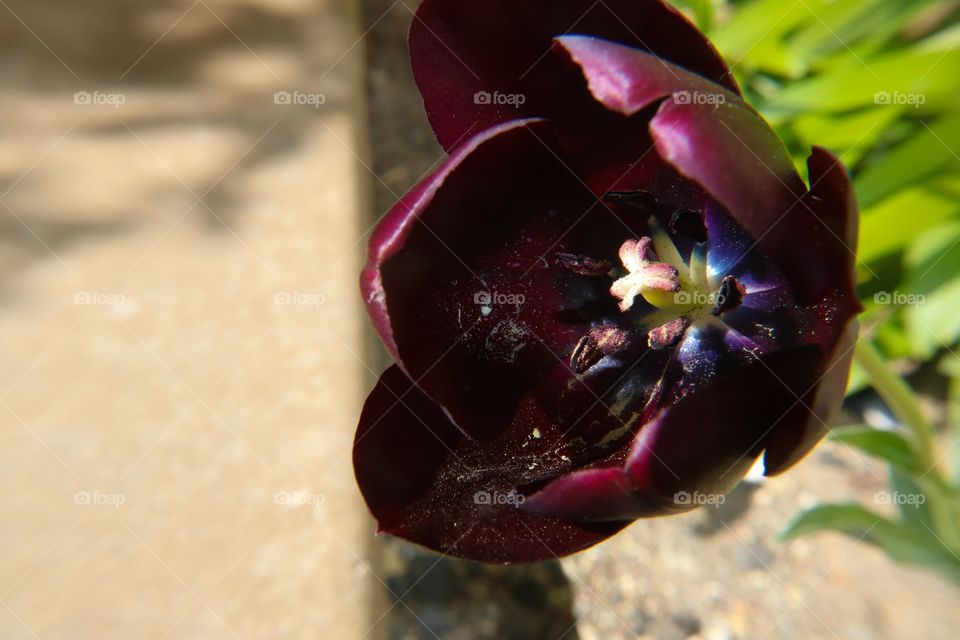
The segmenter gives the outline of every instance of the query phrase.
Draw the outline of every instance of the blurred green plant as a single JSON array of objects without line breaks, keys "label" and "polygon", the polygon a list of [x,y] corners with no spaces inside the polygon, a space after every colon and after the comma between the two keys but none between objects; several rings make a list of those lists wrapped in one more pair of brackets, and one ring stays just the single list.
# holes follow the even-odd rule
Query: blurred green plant
[{"label": "blurred green plant", "polygon": [[[890,464],[890,489],[874,500],[897,506],[897,516],[887,517],[856,503],[822,505],[800,514],[783,536],[791,538],[822,530],[837,530],[880,546],[893,560],[929,568],[960,585],[960,446],[941,453],[937,443],[938,436],[921,411],[915,393],[887,364],[888,359],[902,361],[907,367],[934,366],[948,381],[947,429],[954,429],[952,443],[960,436],[960,214],[960,0],[676,0],[676,4],[705,30],[733,68],[748,100],[765,115],[783,137],[802,173],[812,144],[823,146],[838,154],[853,177],[862,213],[858,265],[859,291],[866,308],[849,394],[872,386],[895,415],[899,426],[889,431],[863,426],[834,429],[831,438]],[[940,468],[951,452],[956,460],[952,472]]]}]

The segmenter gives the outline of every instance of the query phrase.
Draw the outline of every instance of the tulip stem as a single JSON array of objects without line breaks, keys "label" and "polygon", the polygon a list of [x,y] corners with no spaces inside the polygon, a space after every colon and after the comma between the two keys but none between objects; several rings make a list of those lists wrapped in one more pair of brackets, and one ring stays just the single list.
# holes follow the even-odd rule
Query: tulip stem
[{"label": "tulip stem", "polygon": [[944,545],[955,553],[960,552],[960,518],[955,500],[956,491],[939,468],[936,443],[933,430],[929,422],[924,416],[915,394],[908,384],[891,370],[878,350],[869,340],[863,339],[858,343],[855,353],[856,362],[865,370],[873,387],[897,418],[911,433],[911,441],[920,463],[920,471],[912,475],[914,481],[928,497],[927,507],[930,511],[932,523]]},{"label": "tulip stem", "polygon": [[855,360],[867,374],[873,387],[897,418],[912,434],[916,452],[920,456],[924,470],[939,476],[936,467],[937,463],[933,430],[923,414],[915,394],[904,380],[893,373],[875,346],[868,339],[862,339],[857,345],[855,352]]}]

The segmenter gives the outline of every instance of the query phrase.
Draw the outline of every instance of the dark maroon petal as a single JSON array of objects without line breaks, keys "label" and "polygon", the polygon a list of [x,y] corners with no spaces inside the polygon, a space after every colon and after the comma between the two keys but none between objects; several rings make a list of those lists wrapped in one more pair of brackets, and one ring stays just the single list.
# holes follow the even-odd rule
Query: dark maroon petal
[{"label": "dark maroon petal", "polygon": [[[653,53],[736,91],[736,85],[723,60],[701,33],[681,14],[659,0],[541,0],[537,1],[493,0],[466,2],[462,0],[425,0],[418,9],[410,31],[410,47],[415,79],[424,97],[427,114],[441,144],[449,150],[469,135],[507,120],[530,116],[545,117],[558,121],[562,129],[578,125],[590,132],[589,119],[602,112],[591,100],[577,71],[564,64],[565,60],[550,53],[554,37],[572,33],[600,37]],[[524,96],[522,105],[476,104],[475,95],[479,92]]]},{"label": "dark maroon petal", "polygon": [[[680,512],[686,509],[678,509],[672,500],[668,500],[656,493],[641,490],[621,465],[609,467],[599,467],[580,470],[557,479],[542,490],[529,497],[523,506],[524,511],[549,517],[566,518],[575,521],[597,522],[648,517]],[[657,423],[666,417],[666,411],[649,424],[644,426],[644,435],[638,437],[638,442],[656,431]]]},{"label": "dark maroon petal", "polygon": [[577,35],[557,37],[559,44],[581,68],[594,98],[609,109],[630,117],[660,99],[679,92],[681,100],[714,102],[739,99],[738,94],[703,77],[645,51],[599,38]]},{"label": "dark maroon petal", "polygon": [[797,418],[784,420],[769,436],[765,443],[764,464],[764,474],[770,476],[780,474],[794,465],[811,451],[828,432],[830,421],[839,408],[845,394],[860,324],[854,319],[849,322],[825,364],[816,385],[803,395],[802,402],[795,407]]},{"label": "dark maroon petal", "polygon": [[596,200],[595,196],[570,174],[552,146],[548,124],[540,121],[507,124],[482,134],[459,148],[449,162],[410,194],[386,217],[371,241],[370,261],[363,276],[364,293],[377,327],[404,371],[468,433],[480,439],[490,439],[507,427],[520,400],[539,379],[570,356],[599,313],[616,310],[615,300],[608,294],[609,280],[582,276],[557,265],[556,254],[586,255],[613,263],[623,242],[646,233],[647,216],[616,215]]},{"label": "dark maroon petal", "polygon": [[650,136],[647,111],[628,119],[610,112],[617,120],[598,125],[585,137],[560,139],[564,159],[599,198],[613,191],[642,191],[657,195],[661,205],[673,209],[685,208],[701,210],[707,206],[708,196],[699,185],[683,176],[657,154]]},{"label": "dark maroon petal", "polygon": [[854,250],[857,243],[859,216],[853,187],[848,174],[839,158],[826,149],[815,146],[808,160],[808,166],[811,184],[809,198],[809,203],[825,225],[848,247]]},{"label": "dark maroon petal", "polygon": [[[784,272],[800,302],[810,304],[822,299],[834,286],[837,275],[821,265],[824,258],[830,263],[830,256],[818,255],[817,261],[809,260],[821,244],[825,229],[805,205],[806,188],[781,141],[760,116],[741,102],[729,101],[720,105],[680,104],[669,98],[651,122],[651,129],[659,154],[683,174],[701,184],[731,215]],[[840,248],[834,245],[830,252],[835,255]]]},{"label": "dark maroon petal", "polygon": [[[473,560],[502,563],[531,562],[563,556],[590,546],[621,530],[627,522],[583,524],[531,514],[517,507],[523,499],[517,487],[537,476],[537,469],[528,469],[530,460],[542,457],[545,451],[535,448],[540,440],[531,440],[531,454],[525,455],[522,443],[506,441],[482,450],[463,438],[441,409],[415,387],[396,365],[387,370],[368,399],[360,419],[353,455],[358,485],[382,533],[392,534],[439,552]],[[506,447],[514,447],[513,456]]]},{"label": "dark maroon petal", "polygon": [[684,178],[654,152],[647,123],[658,101],[675,93],[680,99],[709,101],[740,101],[739,95],[720,85],[642,50],[591,36],[570,35],[557,38],[557,49],[579,66],[594,99],[612,113],[634,117],[595,117],[587,135],[567,135],[561,126],[560,142],[570,163],[599,196],[611,191],[640,189],[650,192],[669,195],[676,209],[700,210],[706,206],[707,198],[698,185]]},{"label": "dark maroon petal", "polygon": [[[616,520],[680,512],[698,506],[697,496],[710,497],[727,493],[740,481],[762,452],[768,436],[789,420],[787,427],[796,428],[798,422],[809,416],[797,410],[798,398],[813,386],[821,358],[817,347],[804,347],[771,354],[683,398],[641,429],[626,464],[615,474],[607,470],[587,470],[561,478],[528,499],[523,508],[539,515],[579,519],[586,513],[595,520]],[[678,498],[681,493],[691,496],[690,503]]]},{"label": "dark maroon petal", "polygon": [[417,390],[398,366],[392,366],[385,372],[364,406],[355,439],[353,456],[355,473],[363,495],[382,528],[392,527],[405,517],[410,505],[431,489],[439,470],[464,437],[446,417],[438,406]]},{"label": "dark maroon petal", "polygon": [[579,467],[596,463],[609,457],[625,457],[637,428],[643,424],[645,419],[659,410],[660,393],[666,384],[660,379],[672,354],[648,348],[646,334],[640,330],[626,333],[623,346],[615,352],[605,355],[577,374],[564,363],[558,364],[550,374],[543,376],[525,397],[521,406],[537,419],[520,424],[519,415],[511,427],[525,433],[546,424],[564,435],[556,450],[570,460],[572,466]]},{"label": "dark maroon petal", "polygon": [[368,263],[361,275],[361,286],[362,294],[372,321],[385,345],[395,359],[400,360],[389,318],[380,270],[380,266],[403,247],[415,222],[451,173],[478,147],[502,134],[525,126],[534,121],[513,121],[483,132],[468,141],[455,151],[430,175],[406,194],[383,218],[374,230],[369,242]]},{"label": "dark maroon petal", "polygon": [[699,493],[704,495],[725,494],[737,484],[753,464],[763,449],[765,437],[788,417],[799,397],[812,386],[821,361],[820,351],[813,346],[770,354],[677,403],[651,436],[638,447],[627,466],[627,471],[639,487],[671,498],[678,492]]},{"label": "dark maroon petal", "polygon": [[819,147],[814,147],[808,161],[810,188],[804,199],[804,210],[813,219],[812,227],[817,233],[810,250],[822,258],[824,267],[834,274],[835,283],[852,306],[853,314],[861,310],[855,291],[855,265],[858,234],[859,215],[853,185],[841,161],[829,151]]}]

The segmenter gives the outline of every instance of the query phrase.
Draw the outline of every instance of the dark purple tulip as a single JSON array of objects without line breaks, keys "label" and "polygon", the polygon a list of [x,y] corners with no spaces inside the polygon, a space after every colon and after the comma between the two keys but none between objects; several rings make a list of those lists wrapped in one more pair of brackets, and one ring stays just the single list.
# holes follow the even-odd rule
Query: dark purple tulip
[{"label": "dark purple tulip", "polygon": [[455,556],[491,562],[528,562],[570,554],[610,536],[637,518],[688,511],[708,496],[729,492],[762,454],[767,474],[777,474],[799,461],[825,434],[830,413],[843,396],[859,308],[852,285],[857,213],[848,179],[837,158],[817,147],[809,158],[810,187],[805,186],[778,137],[744,100],[720,56],[685,18],[658,0],[477,0],[423,0],[410,33],[413,68],[433,128],[450,157],[385,216],[372,237],[361,289],[374,324],[397,364],[386,371],[362,411],[353,458],[360,488],[382,531]]}]

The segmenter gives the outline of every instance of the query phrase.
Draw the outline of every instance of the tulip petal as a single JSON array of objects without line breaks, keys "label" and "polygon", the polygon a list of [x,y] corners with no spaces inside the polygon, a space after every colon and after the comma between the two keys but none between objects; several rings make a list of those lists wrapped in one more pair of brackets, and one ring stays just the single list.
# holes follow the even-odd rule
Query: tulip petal
[{"label": "tulip petal", "polygon": [[565,35],[557,38],[558,43],[582,70],[594,98],[609,109],[627,116],[632,116],[660,99],[678,93],[682,99],[716,102],[739,100],[739,94],[646,51],[599,38],[579,35]]},{"label": "tulip petal", "polygon": [[804,199],[805,208],[816,221],[819,234],[819,246],[810,247],[828,263],[827,267],[833,272],[835,282],[854,313],[861,311],[855,289],[855,267],[858,236],[859,214],[852,182],[840,159],[825,149],[815,146],[808,160],[810,188]]},{"label": "tulip petal", "polygon": [[739,482],[762,451],[766,436],[792,414],[798,398],[812,386],[821,361],[820,349],[810,346],[770,354],[678,402],[649,438],[640,440],[625,469],[639,487],[663,496],[672,496],[679,492],[713,495],[725,494]]},{"label": "tulip petal", "polygon": [[427,178],[410,190],[380,221],[374,231],[369,242],[368,263],[361,276],[361,287],[364,300],[375,327],[391,355],[399,361],[400,357],[389,318],[380,270],[380,266],[400,250],[404,245],[422,209],[431,201],[450,174],[471,154],[481,145],[503,134],[536,122],[535,120],[518,120],[505,123],[471,139],[453,153]]},{"label": "tulip petal", "polygon": [[[528,498],[522,507],[527,512],[548,517],[564,518],[575,521],[598,522],[649,517],[681,512],[674,503],[653,492],[641,491],[621,465],[609,467],[597,467],[580,470],[559,478]],[[644,435],[655,432],[657,422],[665,418],[665,411],[650,424],[644,426]]]},{"label": "tulip petal", "polygon": [[627,522],[581,523],[535,515],[517,507],[523,497],[515,489],[537,472],[527,469],[528,459],[498,447],[480,449],[463,437],[438,406],[416,388],[396,365],[386,371],[368,399],[362,414],[353,453],[357,482],[381,532],[388,533],[445,554],[480,561],[502,563],[532,562],[560,557],[591,546],[622,529]]},{"label": "tulip petal", "polygon": [[827,359],[816,385],[805,393],[796,410],[799,415],[796,419],[784,420],[768,438],[765,443],[764,464],[764,474],[768,476],[778,475],[794,465],[811,451],[828,432],[831,419],[841,405],[846,389],[860,325],[855,319],[850,321]]},{"label": "tulip petal", "polygon": [[594,99],[613,114],[636,117],[594,118],[590,125],[591,136],[561,135],[560,142],[570,163],[599,196],[613,190],[637,190],[670,195],[671,205],[678,209],[701,210],[707,206],[708,199],[700,187],[680,175],[654,152],[648,125],[649,117],[641,111],[655,108],[658,101],[675,93],[690,99],[739,100],[739,94],[643,50],[595,37],[578,35],[566,35],[556,38],[557,49],[579,66]]},{"label": "tulip petal", "polygon": [[[440,143],[449,150],[470,135],[507,120],[531,116],[546,117],[558,122],[561,130],[574,129],[603,113],[584,90],[577,72],[551,53],[554,38],[571,32],[604,38],[653,53],[737,91],[736,85],[725,63],[709,42],[683,15],[660,0],[543,0],[539,1],[487,0],[478,3],[459,0],[424,0],[415,14],[409,39],[414,75],[424,99],[428,116]],[[522,104],[495,104],[494,93],[504,96],[522,96]],[[486,92],[492,96],[488,104],[475,99],[477,92]]]},{"label": "tulip petal", "polygon": [[813,147],[808,163],[810,179],[810,206],[814,208],[820,218],[848,248],[855,252],[857,243],[859,216],[853,186],[841,160],[829,151],[820,147]]},{"label": "tulip petal", "polygon": [[519,403],[538,379],[569,358],[598,315],[620,316],[615,299],[609,295],[609,279],[579,275],[557,264],[557,253],[586,255],[615,264],[618,248],[628,239],[641,237],[647,230],[647,215],[611,212],[583,185],[572,176],[549,144],[550,128],[543,121],[521,121],[490,129],[459,148],[442,167],[411,192],[387,215],[374,234],[362,286],[375,325],[402,369],[472,437],[489,439],[504,431]]},{"label": "tulip petal", "polygon": [[[826,229],[807,206],[806,187],[797,173],[782,142],[758,114],[741,102],[728,102],[720,105],[680,104],[671,99],[664,102],[651,123],[651,132],[660,155],[683,174],[702,185],[730,214],[783,271],[799,301],[804,304],[814,304],[834,289],[837,275],[828,268],[831,256],[822,256],[814,261],[808,257],[825,245]],[[844,248],[834,245],[828,248],[833,255]]]},{"label": "tulip petal", "polygon": [[798,408],[797,397],[813,386],[820,359],[819,351],[814,346],[772,353],[683,398],[640,429],[627,462],[614,473],[608,469],[590,469],[560,478],[529,498],[522,508],[542,516],[577,519],[587,515],[598,522],[682,512],[700,505],[698,496],[708,499],[727,493],[740,481],[762,452],[767,437],[787,419],[793,423],[806,417]]}]

